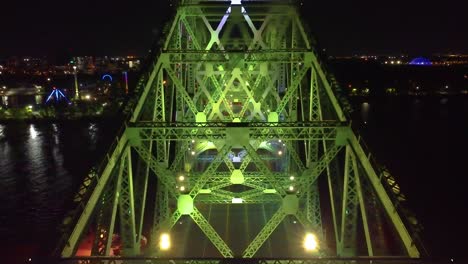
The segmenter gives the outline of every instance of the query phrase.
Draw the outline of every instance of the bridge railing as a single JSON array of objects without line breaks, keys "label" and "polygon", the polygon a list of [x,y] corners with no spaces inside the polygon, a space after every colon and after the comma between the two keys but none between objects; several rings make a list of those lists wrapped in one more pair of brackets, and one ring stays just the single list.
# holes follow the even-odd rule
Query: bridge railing
[{"label": "bridge railing", "polygon": [[279,259],[262,259],[258,258],[248,259],[242,259],[198,258],[194,258],[190,259],[186,258],[175,258],[171,259],[163,258],[147,258],[141,257],[129,258],[94,257],[90,258],[80,258],[60,259],[56,264],[121,264],[176,264],[450,264],[454,262],[449,259],[440,260],[432,259],[420,259],[401,257],[369,257],[347,258],[317,258],[289,259],[285,258]]},{"label": "bridge railing", "polygon": [[[149,77],[155,66],[155,62],[150,62],[146,68],[142,69],[142,73],[133,94],[129,97],[122,110],[124,118],[123,123],[119,129],[116,136],[98,165],[94,166],[84,179],[79,188],[78,191],[73,200],[74,204],[74,208],[65,215],[64,219],[59,228],[60,236],[57,245],[52,252],[52,256],[59,256],[72,231],[84,209],[93,191],[99,180],[99,176],[102,174],[110,160],[112,154],[116,148],[120,138],[123,134],[132,115],[132,111],[141,95],[149,78]],[[160,52],[154,55],[148,55],[148,60],[157,61],[155,60],[160,54]]]},{"label": "bridge railing", "polygon": [[[416,220],[413,213],[402,203],[406,201],[406,197],[402,192],[396,180],[386,167],[379,162],[373,154],[361,135],[361,128],[356,123],[350,122],[352,129],[358,138],[360,145],[366,154],[369,161],[376,172],[380,176],[380,180],[389,196],[396,208],[399,214],[403,216],[403,221],[417,244],[419,249],[422,249],[426,255],[428,254],[420,237],[421,225]],[[307,23],[300,17],[304,29],[309,36],[312,44],[312,51],[315,55],[320,66],[325,75],[327,80],[331,87],[348,121],[351,120],[351,113],[354,111],[345,92],[336,78],[328,63],[328,60],[324,52],[320,50],[317,40],[313,36]]]},{"label": "bridge railing", "polygon": [[366,154],[368,160],[371,164],[379,178],[385,190],[402,219],[411,236],[419,249],[424,252],[419,252],[427,257],[428,253],[420,236],[422,228],[421,224],[417,221],[415,216],[407,206],[405,206],[406,197],[402,191],[397,181],[387,168],[376,159],[375,155],[372,154],[371,150],[361,135],[361,128],[355,123],[351,122],[351,127],[355,134],[361,147]]},{"label": "bridge railing", "polygon": [[110,159],[110,155],[115,149],[117,145],[118,140],[125,130],[125,126],[122,126],[119,130],[116,138],[113,142],[108,149],[107,153],[101,161],[98,166],[92,168],[81,184],[78,193],[74,197],[73,201],[75,204],[74,208],[66,214],[64,220],[59,228],[61,235],[59,238],[57,245],[53,250],[52,253],[53,256],[59,256],[61,252],[73,230],[73,229],[84,210],[88,201],[91,196],[94,189],[98,183],[99,177],[102,173],[107,165]]},{"label": "bridge railing", "polygon": [[[73,230],[89,199],[99,179],[110,160],[112,154],[116,148],[120,139],[128,125],[132,116],[133,111],[137,104],[139,99],[144,91],[151,74],[155,68],[157,63],[157,59],[163,51],[159,46],[163,46],[161,42],[158,42],[147,56],[145,64],[140,71],[140,77],[134,91],[128,96],[126,101],[122,108],[123,122],[117,133],[115,140],[113,140],[106,153],[99,164],[91,169],[90,173],[87,175],[80,186],[78,193],[74,198],[75,207],[65,215],[64,220],[59,227],[59,231],[61,235],[56,246],[52,251],[52,256],[60,256],[61,252]],[[168,31],[166,27],[160,39],[166,39]],[[174,21],[169,21],[167,25],[169,25]]]}]

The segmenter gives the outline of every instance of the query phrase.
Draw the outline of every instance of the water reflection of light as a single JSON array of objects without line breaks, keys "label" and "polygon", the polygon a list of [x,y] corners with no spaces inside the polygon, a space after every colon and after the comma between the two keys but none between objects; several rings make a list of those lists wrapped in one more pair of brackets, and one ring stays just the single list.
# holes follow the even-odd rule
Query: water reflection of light
[{"label": "water reflection of light", "polygon": [[39,192],[43,186],[42,184],[36,184],[46,177],[47,161],[47,156],[44,152],[43,140],[42,133],[38,132],[41,131],[32,124],[31,124],[29,129],[30,135],[25,146],[27,151],[26,152],[28,163],[25,169],[30,173],[32,184],[35,192]]},{"label": "water reflection of light", "polygon": [[363,102],[361,106],[361,117],[364,124],[367,124],[369,117],[370,108],[370,104],[367,102]]},{"label": "water reflection of light", "polygon": [[98,132],[99,129],[96,123],[91,123],[88,128],[89,132],[90,141],[93,146],[95,146],[97,144]]},{"label": "water reflection of light", "polygon": [[[2,199],[5,198],[7,199],[1,201],[4,205],[6,200],[9,204],[14,204],[18,203],[18,199],[19,195],[17,195],[18,188],[17,187],[18,175],[14,174],[15,162],[13,155],[12,147],[6,138],[6,132],[7,131],[3,132],[6,126],[0,125],[0,169],[1,167],[0,176],[0,186],[2,187],[0,191]],[[5,213],[3,209],[1,213]]]},{"label": "water reflection of light", "polygon": [[57,125],[54,122],[52,125],[53,133],[54,131],[53,135],[55,144],[57,145],[59,144],[58,129]]},{"label": "water reflection of light", "polygon": [[4,136],[4,131],[3,133],[5,126],[0,124],[0,139],[2,139],[6,136]]},{"label": "water reflection of light", "polygon": [[38,133],[35,128],[34,125],[31,124],[30,127],[29,132],[30,130],[30,135],[31,139],[35,139],[38,135]]},{"label": "water reflection of light", "polygon": [[[60,199],[56,197],[64,197],[73,192],[73,180],[72,176],[63,165],[63,147],[51,144],[48,138],[51,129],[43,125],[32,124],[9,124],[0,126],[0,134],[4,134],[5,139],[0,139],[0,196],[5,199],[1,201],[8,206],[3,207],[0,214],[2,228],[12,230],[11,234],[16,234],[15,222],[28,223],[27,225],[22,225],[21,233],[43,232],[52,228],[55,222],[63,213],[65,208],[64,204],[69,199]],[[4,226],[4,215],[8,217]],[[61,128],[58,124],[57,134]]]},{"label": "water reflection of light", "polygon": [[424,106],[422,101],[418,98],[416,98],[413,102],[413,104],[410,111],[411,112],[411,116],[413,120],[420,120],[422,116],[423,112],[423,106]]}]

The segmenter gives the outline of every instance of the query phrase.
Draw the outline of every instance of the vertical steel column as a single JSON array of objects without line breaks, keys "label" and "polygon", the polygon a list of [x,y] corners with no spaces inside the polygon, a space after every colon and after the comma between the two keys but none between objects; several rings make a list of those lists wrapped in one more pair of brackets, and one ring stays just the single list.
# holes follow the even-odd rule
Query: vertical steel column
[{"label": "vertical steel column", "polygon": [[120,227],[122,243],[122,254],[125,256],[133,256],[139,254],[140,246],[137,240],[134,199],[133,180],[133,176],[131,152],[131,148],[127,147],[121,160],[121,166],[123,166],[122,174],[121,191],[119,198]]}]

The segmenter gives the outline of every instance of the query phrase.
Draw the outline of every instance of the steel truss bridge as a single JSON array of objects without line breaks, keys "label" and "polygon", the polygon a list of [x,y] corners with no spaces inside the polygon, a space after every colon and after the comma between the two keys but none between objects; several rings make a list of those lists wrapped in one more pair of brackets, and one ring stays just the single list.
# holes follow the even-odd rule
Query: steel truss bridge
[{"label": "steel truss bridge", "polygon": [[377,165],[351,127],[338,86],[321,61],[295,4],[289,1],[181,1],[172,22],[166,27],[163,46],[147,73],[143,75],[136,89],[137,95],[130,105],[130,114],[102,166],[88,174],[74,199],[78,207],[66,217],[62,227],[63,237],[59,244],[59,254],[65,263],[256,263],[420,263],[421,248],[418,240],[415,219],[403,208],[405,198],[391,174]]},{"label": "steel truss bridge", "polygon": [[61,263],[66,264],[101,263],[112,264],[129,263],[142,264],[146,263],[155,264],[164,264],[168,263],[179,264],[331,264],[329,263],[338,264],[445,264],[454,263],[450,260],[439,260],[415,258],[405,258],[395,257],[391,258],[385,257],[336,258],[318,258],[296,259],[244,259],[177,259],[155,258],[148,258],[128,257],[124,258],[106,257],[90,257],[86,258],[74,258],[62,259]]}]

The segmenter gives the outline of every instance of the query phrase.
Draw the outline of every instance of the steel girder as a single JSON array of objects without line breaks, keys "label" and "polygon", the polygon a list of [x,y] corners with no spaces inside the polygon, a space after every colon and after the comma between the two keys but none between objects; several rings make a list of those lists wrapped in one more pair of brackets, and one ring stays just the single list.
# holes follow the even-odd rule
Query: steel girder
[{"label": "steel girder", "polygon": [[[265,242],[269,242],[280,225],[287,227],[287,215],[299,220],[303,232],[314,232],[322,244],[314,256],[355,256],[362,253],[374,256],[373,243],[377,236],[368,225],[369,208],[366,195],[370,192],[375,195],[404,249],[403,255],[418,257],[419,253],[386,188],[389,177],[381,179],[354,134],[335,95],[335,91],[306,33],[294,6],[284,3],[238,4],[234,2],[206,1],[202,4],[186,2],[179,6],[172,24],[165,33],[166,40],[145,81],[141,83],[139,98],[122,134],[108,156],[108,162],[93,180],[88,195],[83,195],[87,200],[61,255],[71,257],[79,246],[79,239],[91,223],[105,231],[97,235],[94,253],[98,255],[110,255],[110,238],[116,231],[122,240],[123,255],[171,255],[156,248],[159,234],[173,232],[175,223],[183,216],[189,216],[218,251],[218,256],[251,258],[259,255]],[[212,206],[244,206],[245,229],[249,240],[241,252],[233,250],[233,240],[217,226],[220,216],[212,216]],[[265,222],[256,235],[249,221],[256,221],[248,207],[261,204]],[[290,257],[310,256],[299,247],[288,253]],[[140,243],[144,234],[150,237],[150,246],[141,250]],[[265,208],[270,205],[276,206],[276,213],[268,215]],[[357,243],[361,236],[365,238],[366,245]],[[145,222],[150,221],[150,230],[144,230]],[[324,206],[331,215],[322,215]],[[362,191],[365,184],[370,190]]]},{"label": "steel girder", "polygon": [[[270,259],[266,258],[249,260],[249,263],[262,264],[351,264],[349,263],[358,264],[378,263],[381,264],[446,264],[447,262],[443,260],[438,261],[431,259],[417,259],[405,257],[364,257],[342,258],[331,257],[329,258],[319,257],[321,258],[296,259],[288,258],[280,258]],[[117,264],[125,263],[132,264],[163,264],[167,263],[180,264],[219,264],[226,263],[226,259],[222,258],[199,258],[195,259],[191,258],[161,258],[139,257],[127,258],[105,257],[77,257],[75,258],[65,258],[58,262],[60,264],[79,264],[83,263],[98,264],[102,263]],[[238,262],[245,263],[245,259],[234,259],[231,261],[238,263]]]}]

